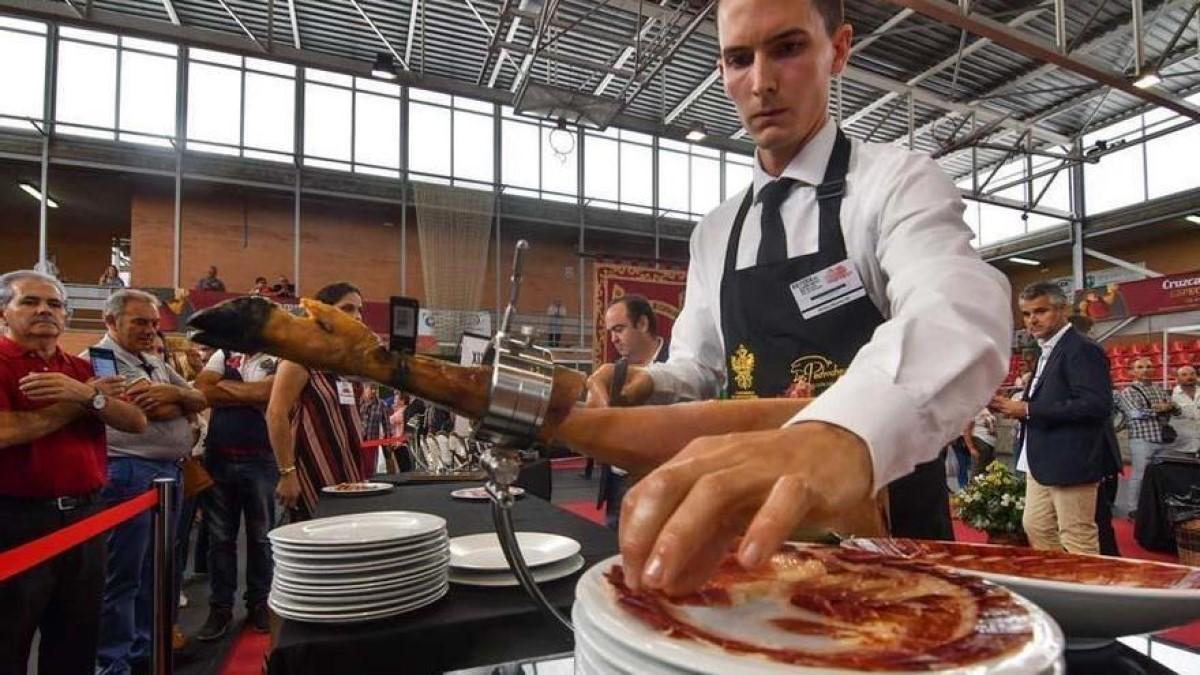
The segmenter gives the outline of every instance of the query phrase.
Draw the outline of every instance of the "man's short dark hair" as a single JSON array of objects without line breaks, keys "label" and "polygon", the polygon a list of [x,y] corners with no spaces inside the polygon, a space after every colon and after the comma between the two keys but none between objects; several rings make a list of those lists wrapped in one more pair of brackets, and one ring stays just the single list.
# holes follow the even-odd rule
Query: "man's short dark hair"
[{"label": "man's short dark hair", "polygon": [[1046,297],[1056,306],[1066,306],[1068,302],[1066,295],[1062,288],[1057,283],[1051,282],[1043,281],[1033,283],[1025,287],[1020,294],[1020,299],[1026,301],[1030,301],[1040,297]]},{"label": "man's short dark hair", "polygon": [[636,328],[643,317],[647,318],[647,326],[651,335],[658,336],[656,315],[649,301],[645,296],[638,294],[627,294],[609,304],[610,308],[619,304],[624,304],[632,327]]},{"label": "man's short dark hair", "polygon": [[844,4],[844,0],[810,0],[813,5],[820,14],[825,24],[828,33],[831,37],[837,29],[845,22]]}]

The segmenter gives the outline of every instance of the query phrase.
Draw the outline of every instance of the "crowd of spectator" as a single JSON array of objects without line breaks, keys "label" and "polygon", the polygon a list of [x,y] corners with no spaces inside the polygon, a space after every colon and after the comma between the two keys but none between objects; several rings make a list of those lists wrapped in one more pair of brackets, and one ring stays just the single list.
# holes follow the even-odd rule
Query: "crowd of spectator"
[{"label": "crowd of spectator", "polygon": [[[0,551],[19,545],[147,492],[158,478],[171,478],[185,486],[178,492],[174,591],[179,597],[194,522],[201,523],[197,544],[210,580],[209,616],[194,637],[204,642],[218,639],[230,629],[238,581],[237,544],[244,519],[247,557],[244,601],[248,624],[258,632],[270,630],[266,603],[274,567],[267,532],[278,524],[310,517],[321,487],[408,465],[403,449],[384,445],[387,462],[378,462],[379,449],[363,450],[363,439],[392,439],[402,433],[407,402],[388,392],[263,354],[242,354],[203,350],[159,332],[159,299],[147,292],[121,288],[109,295],[104,308],[105,335],[80,357],[65,353],[58,343],[66,328],[67,292],[57,278],[31,269],[0,275],[0,310],[5,330],[0,345]],[[0,606],[19,610],[0,624],[0,672],[24,672],[35,631],[41,635],[38,657],[43,672],[132,674],[149,670],[153,613],[153,559],[150,512],[145,512],[112,530],[0,586]],[[340,282],[320,290],[315,297],[361,319],[362,296],[354,285]],[[189,462],[201,461],[212,486],[194,496],[182,469]],[[91,357],[115,359],[115,376],[95,377]],[[205,278],[211,289],[221,283],[214,267]],[[181,648],[189,639],[177,629],[173,644]]]}]

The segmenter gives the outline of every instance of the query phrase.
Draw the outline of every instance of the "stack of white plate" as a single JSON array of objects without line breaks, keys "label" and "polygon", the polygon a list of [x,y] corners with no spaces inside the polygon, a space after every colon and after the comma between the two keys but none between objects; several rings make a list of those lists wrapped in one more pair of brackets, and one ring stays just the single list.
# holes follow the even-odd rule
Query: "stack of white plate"
[{"label": "stack of white plate", "polygon": [[449,555],[445,519],[434,515],[414,512],[393,511],[356,514],[314,520],[281,527],[269,533],[274,553],[275,568],[269,605],[280,616],[290,619],[315,622],[348,622],[372,620],[408,612],[435,602],[446,594]]},{"label": "stack of white plate", "polygon": [[[671,636],[641,620],[622,606],[604,574],[615,564],[620,564],[620,556],[615,556],[593,566],[583,574],[576,588],[576,598],[572,611],[574,630],[576,675],[673,675],[701,673],[751,675],[781,675],[789,673],[829,673],[831,669],[797,666],[771,661],[758,655],[728,651],[712,644]],[[1021,675],[1062,673],[1062,637],[1057,627],[1045,613],[1019,596],[1014,597],[1029,612],[1033,638],[1020,650],[997,660],[964,667],[930,671],[945,675]],[[773,641],[771,626],[752,622],[753,613],[740,608],[693,608],[691,615],[712,632],[766,645]],[[813,639],[814,651],[820,651],[819,638],[804,636],[805,640]]]},{"label": "stack of white plate", "polygon": [[[494,532],[456,537],[449,541],[450,563],[449,580],[457,584],[488,587],[518,586],[519,581],[511,570],[501,548],[498,536]],[[517,532],[517,540],[524,559],[536,582],[543,583],[568,576],[580,570],[585,564],[580,552],[581,546],[576,540],[560,535],[535,532]]]}]

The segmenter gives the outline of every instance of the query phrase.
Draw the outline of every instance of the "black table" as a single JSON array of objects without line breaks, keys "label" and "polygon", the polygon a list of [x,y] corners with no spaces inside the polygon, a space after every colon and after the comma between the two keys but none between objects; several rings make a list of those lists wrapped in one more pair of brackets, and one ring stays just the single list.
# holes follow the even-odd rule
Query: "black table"
[{"label": "black table", "polygon": [[[331,673],[434,673],[574,650],[572,637],[563,627],[543,616],[521,588],[480,588],[451,585],[448,595],[435,604],[412,613],[368,623],[336,625],[284,620],[269,661],[271,675],[327,675]],[[379,497],[324,498],[317,507],[317,517],[386,510],[409,510],[437,514],[447,519],[449,535],[456,536],[493,531],[490,503],[455,500],[448,496],[450,491],[478,483],[406,485]],[[587,567],[618,552],[616,533],[528,494],[517,501],[513,515],[517,530],[552,532],[579,540]],[[573,603],[575,586],[581,572],[540,586],[550,602],[566,611]]]},{"label": "black table", "polygon": [[1200,486],[1200,461],[1194,460],[1171,459],[1153,462],[1146,468],[1141,488],[1134,530],[1135,539],[1143,547],[1149,550],[1174,554],[1176,550],[1174,526],[1170,519],[1166,502],[1168,497],[1185,495],[1194,487]]},{"label": "black table", "polygon": [[[524,489],[530,494],[548,501],[552,499],[552,474],[550,460],[540,458],[533,461],[522,464],[521,472],[515,485]],[[377,474],[371,478],[375,481],[385,482],[399,486],[403,485],[426,484],[433,482],[426,479],[413,479],[410,473],[401,473],[391,474]],[[484,481],[480,480],[477,484],[481,485]]]}]

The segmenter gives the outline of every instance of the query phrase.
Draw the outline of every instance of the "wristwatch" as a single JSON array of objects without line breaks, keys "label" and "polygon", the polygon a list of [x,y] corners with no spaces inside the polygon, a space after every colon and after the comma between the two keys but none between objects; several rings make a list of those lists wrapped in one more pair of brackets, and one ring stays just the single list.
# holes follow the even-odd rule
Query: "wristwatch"
[{"label": "wristwatch", "polygon": [[107,404],[107,397],[98,388],[94,388],[95,393],[90,400],[90,406],[92,410],[98,412],[103,410]]}]

